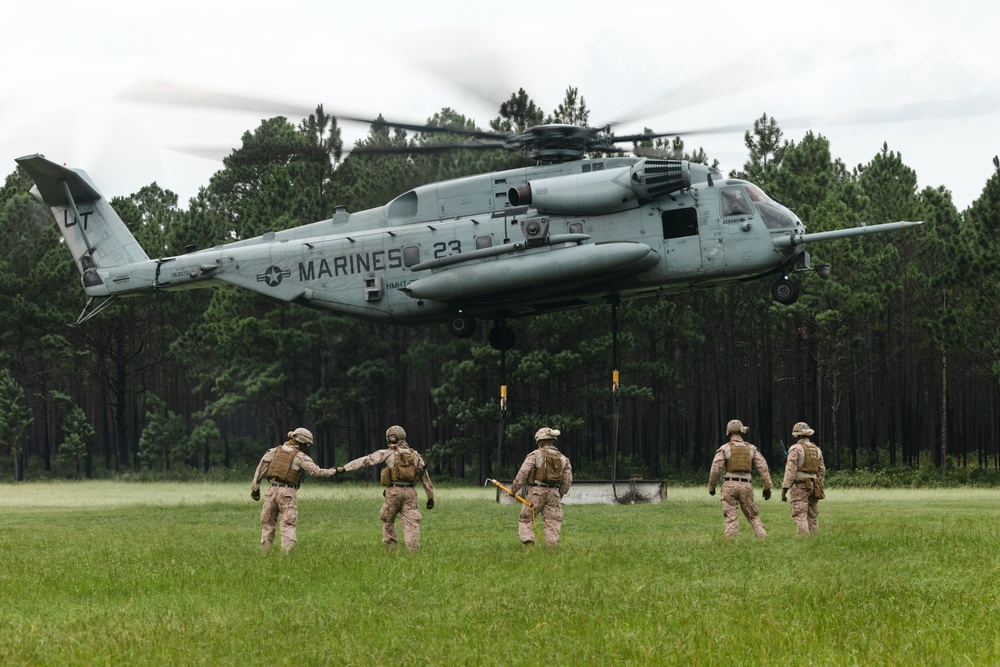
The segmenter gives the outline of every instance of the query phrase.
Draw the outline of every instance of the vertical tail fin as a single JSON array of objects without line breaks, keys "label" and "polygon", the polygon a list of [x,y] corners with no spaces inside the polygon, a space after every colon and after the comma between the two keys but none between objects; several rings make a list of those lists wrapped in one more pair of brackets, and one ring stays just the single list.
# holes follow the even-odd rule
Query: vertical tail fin
[{"label": "vertical tail fin", "polygon": [[61,233],[71,251],[88,292],[99,295],[105,291],[99,288],[102,282],[96,271],[150,260],[127,227],[93,183],[84,171],[63,166],[35,154],[15,159],[36,182],[31,194],[51,207]]}]

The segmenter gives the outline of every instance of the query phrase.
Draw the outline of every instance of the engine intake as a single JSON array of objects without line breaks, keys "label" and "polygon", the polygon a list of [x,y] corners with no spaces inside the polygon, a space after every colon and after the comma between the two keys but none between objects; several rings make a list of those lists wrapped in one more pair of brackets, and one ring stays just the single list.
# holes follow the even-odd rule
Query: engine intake
[{"label": "engine intake", "polygon": [[691,186],[691,170],[689,161],[681,160],[645,159],[633,165],[630,171],[630,177],[632,181],[632,187],[639,199],[646,200],[654,200],[664,196]]}]

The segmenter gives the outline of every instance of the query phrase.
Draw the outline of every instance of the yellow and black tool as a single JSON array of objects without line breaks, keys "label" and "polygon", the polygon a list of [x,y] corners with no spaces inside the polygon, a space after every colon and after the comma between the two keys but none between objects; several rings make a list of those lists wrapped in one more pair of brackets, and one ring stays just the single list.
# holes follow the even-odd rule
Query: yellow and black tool
[{"label": "yellow and black tool", "polygon": [[512,496],[526,506],[531,509],[531,518],[533,530],[540,541],[544,541],[544,538],[537,527],[535,519],[535,513],[533,505],[524,498],[503,485],[498,481],[488,477],[486,481],[487,484],[492,483],[500,489]]},{"label": "yellow and black tool", "polygon": [[[544,541],[544,537],[537,527],[535,519],[535,513],[533,505],[523,497],[513,492],[498,481],[487,477],[486,482],[487,484],[491,483],[507,493],[531,509],[531,513],[532,527],[539,541]],[[560,533],[559,540],[564,542],[574,549],[578,548],[561,534]]]},{"label": "yellow and black tool", "polygon": [[526,500],[526,499],[515,493],[510,489],[506,487],[496,480],[491,478],[487,478],[486,481],[487,484],[491,483],[515,498],[527,506],[533,509],[533,505]]}]

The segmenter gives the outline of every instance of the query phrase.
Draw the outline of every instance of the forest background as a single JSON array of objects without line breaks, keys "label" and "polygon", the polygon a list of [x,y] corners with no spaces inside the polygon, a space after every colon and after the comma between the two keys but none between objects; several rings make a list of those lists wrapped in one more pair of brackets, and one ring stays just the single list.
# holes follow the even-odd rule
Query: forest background
[{"label": "forest background", "polygon": [[[121,479],[247,479],[263,452],[296,426],[311,428],[317,439],[310,453],[321,466],[333,466],[381,447],[389,424],[403,424],[413,446],[428,456],[433,478],[470,482],[507,476],[533,446],[530,435],[543,424],[562,430],[560,445],[580,478],[607,479],[611,475],[615,437],[610,308],[578,309],[512,321],[519,344],[506,355],[507,409],[500,434],[500,354],[486,342],[487,322],[472,339],[453,339],[443,326],[420,328],[377,325],[274,301],[234,288],[165,293],[122,301],[82,326],[71,328],[84,304],[79,275],[47,208],[28,195],[32,182],[18,166],[0,189],[0,226],[6,239],[0,260],[0,479],[116,478]],[[811,423],[835,482],[845,485],[998,484],[1000,352],[1000,160],[970,208],[958,212],[946,186],[917,188],[918,176],[889,145],[875,146],[871,161],[850,168],[834,157],[827,139],[809,131],[799,143],[785,141],[778,122],[764,114],[744,136],[751,159],[729,175],[754,182],[800,215],[810,232],[901,220],[924,220],[927,224],[902,233],[844,239],[810,246],[814,261],[833,264],[832,278],[807,277],[798,303],[787,307],[771,301],[768,281],[623,303],[620,328],[621,390],[616,475],[703,482],[727,420],[739,417],[774,469],[781,470],[794,421]],[[525,158],[510,153],[453,151],[405,156],[345,151],[336,120],[319,108],[297,125],[283,117],[268,118],[244,136],[208,184],[182,209],[175,194],[155,183],[111,202],[150,256],[168,256],[328,218],[338,204],[354,211],[375,207],[421,183],[525,165]],[[587,123],[586,100],[570,86],[560,107],[546,115],[521,89],[502,105],[490,128],[515,131],[544,122]],[[405,132],[376,123],[357,147],[422,145],[442,141],[439,135]],[[433,125],[474,128],[474,121],[447,107],[427,121]],[[657,144],[695,162],[714,163],[702,150],[687,152],[681,138]]]}]

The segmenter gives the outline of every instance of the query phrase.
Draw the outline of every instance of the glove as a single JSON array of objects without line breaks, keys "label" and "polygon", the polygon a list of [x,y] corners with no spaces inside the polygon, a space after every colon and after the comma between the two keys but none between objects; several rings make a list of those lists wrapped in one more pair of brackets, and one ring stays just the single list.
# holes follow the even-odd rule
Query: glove
[{"label": "glove", "polygon": [[435,502],[433,498],[429,498],[426,503],[426,508],[427,510],[431,510],[435,507]]},{"label": "glove", "polygon": [[252,500],[257,501],[261,500],[260,499],[260,493],[259,489],[256,489],[251,491],[251,496]]},{"label": "glove", "polygon": [[771,495],[771,489],[769,488],[765,488],[767,489],[763,489],[762,496],[763,494],[763,499],[766,501],[770,499]]},{"label": "glove", "polygon": [[710,488],[709,489],[709,494],[713,496],[714,496],[716,492],[714,487]]},{"label": "glove", "polygon": [[781,501],[783,502],[787,502],[787,489],[783,488],[782,490],[781,497]]}]

